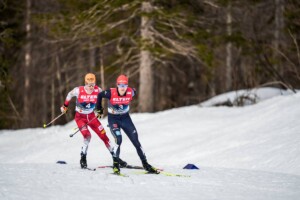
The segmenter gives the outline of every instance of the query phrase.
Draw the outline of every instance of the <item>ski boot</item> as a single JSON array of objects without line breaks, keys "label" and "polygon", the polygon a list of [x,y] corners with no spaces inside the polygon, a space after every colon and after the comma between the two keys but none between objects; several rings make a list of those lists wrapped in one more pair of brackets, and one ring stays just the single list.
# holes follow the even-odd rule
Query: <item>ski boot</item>
[{"label": "ski boot", "polygon": [[124,161],[119,158],[118,157],[118,161],[121,168],[126,168],[127,164],[128,163]]},{"label": "ski boot", "polygon": [[147,160],[143,160],[142,163],[144,168],[148,173],[159,174],[160,172],[155,168],[148,163]]},{"label": "ski boot", "polygon": [[113,159],[113,173],[117,174],[121,174],[120,173],[119,158],[115,157]]},{"label": "ski boot", "polygon": [[86,167],[87,169],[87,165],[86,154],[81,153],[81,157],[80,162],[81,168],[85,169]]}]

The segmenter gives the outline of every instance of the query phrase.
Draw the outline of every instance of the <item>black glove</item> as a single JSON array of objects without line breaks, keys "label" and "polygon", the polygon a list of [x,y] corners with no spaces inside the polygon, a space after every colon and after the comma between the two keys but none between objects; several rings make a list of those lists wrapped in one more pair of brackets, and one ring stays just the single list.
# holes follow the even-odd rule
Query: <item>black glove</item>
[{"label": "black glove", "polygon": [[103,114],[103,108],[99,109],[101,110],[95,110],[95,111],[97,118],[99,118],[100,119]]}]

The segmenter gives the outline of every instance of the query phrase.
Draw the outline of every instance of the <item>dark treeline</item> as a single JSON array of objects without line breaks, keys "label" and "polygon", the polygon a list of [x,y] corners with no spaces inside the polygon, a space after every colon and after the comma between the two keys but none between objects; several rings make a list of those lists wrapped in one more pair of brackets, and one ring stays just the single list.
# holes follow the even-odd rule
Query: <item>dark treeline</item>
[{"label": "dark treeline", "polygon": [[[267,86],[289,89],[300,88],[300,54],[299,50],[300,24],[300,1],[295,0],[145,0],[23,0],[0,0],[0,25],[0,128],[14,128],[41,127],[44,122],[48,122],[60,113],[60,108],[69,90],[84,83],[83,76],[89,72],[97,74],[97,83],[104,89],[115,86],[115,78],[122,73],[129,76],[130,86],[138,89],[138,96],[132,107],[132,112],[153,112],[198,103],[217,94],[233,90]],[[61,124],[72,119],[74,112],[71,111],[65,116],[56,123]]]}]

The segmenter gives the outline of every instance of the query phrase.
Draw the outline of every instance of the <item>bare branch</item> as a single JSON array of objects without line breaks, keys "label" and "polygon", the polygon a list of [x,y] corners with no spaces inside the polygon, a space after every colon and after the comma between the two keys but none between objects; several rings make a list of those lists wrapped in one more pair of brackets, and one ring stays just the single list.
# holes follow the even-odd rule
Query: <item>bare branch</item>
[{"label": "bare branch", "polygon": [[300,64],[300,54],[299,47],[297,41],[295,37],[291,32],[289,28],[289,33],[292,38],[297,50],[298,64]]},{"label": "bare branch", "polygon": [[14,104],[12,100],[8,94],[8,100],[11,106],[17,117],[17,119],[19,119],[20,121],[21,117]]},{"label": "bare branch", "polygon": [[215,8],[219,8],[219,6],[210,1],[206,0],[205,2],[204,0],[204,3],[209,5]]},{"label": "bare branch", "polygon": [[154,29],[152,29],[152,31],[156,37],[167,43],[173,47],[168,47],[158,40],[155,40],[155,42],[165,49],[172,53],[182,55],[186,57],[192,57],[197,60],[199,59],[197,55],[197,53],[194,47],[186,42],[179,42],[175,40],[173,40],[165,36]]},{"label": "bare branch", "polygon": [[256,88],[265,87],[266,86],[278,84],[283,86],[287,89],[289,89],[295,93],[297,93],[294,88],[292,88],[283,82],[281,81],[275,81],[271,82],[265,83],[256,87]]}]

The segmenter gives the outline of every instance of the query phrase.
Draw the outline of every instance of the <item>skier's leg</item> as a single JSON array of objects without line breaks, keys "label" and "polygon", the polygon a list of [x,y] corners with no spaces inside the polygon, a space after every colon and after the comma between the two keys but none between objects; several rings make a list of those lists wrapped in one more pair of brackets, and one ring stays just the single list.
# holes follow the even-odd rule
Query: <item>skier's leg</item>
[{"label": "skier's leg", "polygon": [[109,138],[107,137],[106,132],[101,123],[96,119],[93,120],[93,121],[89,123],[89,125],[91,128],[99,137],[104,143],[107,148],[111,153],[112,155],[113,151],[113,146],[110,142]]},{"label": "skier's leg", "polygon": [[118,124],[116,123],[112,123],[112,125],[109,121],[109,126],[111,133],[113,136],[115,140],[116,146],[114,148],[114,152],[113,156],[115,157],[119,157],[120,153],[120,147],[122,142],[122,138],[121,131]]},{"label": "skier's leg", "polygon": [[122,120],[122,128],[126,134],[129,138],[132,143],[135,147],[140,158],[142,162],[143,166],[145,170],[151,173],[157,173],[158,175],[159,171],[155,168],[153,167],[148,163],[144,152],[138,138],[138,134],[134,125],[129,115],[127,117]]},{"label": "skier's leg", "polygon": [[[120,173],[120,161],[119,157],[120,153],[120,148],[122,141],[122,136],[120,131],[120,127],[119,126],[118,121],[115,116],[112,116],[108,115],[108,121],[110,130],[112,135],[114,136],[116,145],[114,149],[113,158],[113,172],[116,173]],[[127,163],[126,164],[127,166]]]},{"label": "skier's leg", "polygon": [[122,127],[121,127],[124,131],[136,149],[137,152],[141,160],[146,160],[146,157],[142,147],[139,140],[138,135],[138,134],[134,125],[129,115],[126,115],[122,120]]},{"label": "skier's leg", "polygon": [[[88,126],[83,126],[88,122],[86,122],[83,120],[75,120],[78,126],[78,128],[80,128],[82,129],[80,131],[83,137],[83,141],[82,152],[85,154],[87,154],[88,146],[91,139],[91,134],[87,127]],[[80,127],[84,127],[82,128]]]},{"label": "skier's leg", "polygon": [[87,167],[86,154],[87,156],[88,146],[89,145],[91,138],[91,134],[88,129],[85,125],[87,122],[85,118],[82,118],[80,114],[78,113],[76,113],[75,118],[76,123],[77,123],[78,128],[82,128],[81,129],[80,131],[83,136],[83,146],[81,148],[81,155],[80,164],[82,168],[86,168]]}]

